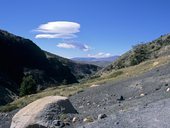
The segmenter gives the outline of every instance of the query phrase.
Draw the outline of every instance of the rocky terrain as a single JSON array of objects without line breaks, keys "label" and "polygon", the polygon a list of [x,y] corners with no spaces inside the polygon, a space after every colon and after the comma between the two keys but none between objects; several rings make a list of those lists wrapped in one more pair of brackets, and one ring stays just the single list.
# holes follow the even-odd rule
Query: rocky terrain
[{"label": "rocky terrain", "polygon": [[[82,121],[84,118],[89,117],[93,120],[98,120],[93,123],[88,124],[84,124],[82,127],[83,122],[77,124],[77,128],[79,126],[82,128],[95,128],[93,127],[102,128],[104,127],[109,128],[124,128],[122,127],[129,128],[166,128],[170,127],[169,122],[169,114],[170,108],[169,110],[170,92],[170,78],[169,80],[170,74],[170,64],[154,69],[142,75],[132,78],[114,83],[110,82],[102,85],[91,88],[70,98],[71,101],[80,114],[81,115],[77,117]],[[103,119],[98,119],[100,114],[105,114],[108,116]]]},{"label": "rocky terrain", "polygon": [[[70,122],[73,126],[71,127],[90,128],[98,127],[101,128],[105,127],[108,128],[120,128],[124,127],[129,128],[169,128],[169,111],[170,89],[170,64],[165,64],[167,65],[161,66],[139,76],[115,82],[111,81],[102,85],[97,86],[97,85],[87,89],[70,97],[69,99],[73,106],[77,110],[78,114],[74,114],[69,118]],[[9,122],[11,121],[11,113],[7,114],[1,114],[0,126],[10,126]],[[15,113],[16,111],[12,112]]]}]

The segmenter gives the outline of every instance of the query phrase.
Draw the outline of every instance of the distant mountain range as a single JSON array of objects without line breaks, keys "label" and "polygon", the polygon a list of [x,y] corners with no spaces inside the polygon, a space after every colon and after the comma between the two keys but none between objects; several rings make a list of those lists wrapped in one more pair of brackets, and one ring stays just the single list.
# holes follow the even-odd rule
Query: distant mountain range
[{"label": "distant mountain range", "polygon": [[83,63],[93,64],[101,67],[104,67],[110,64],[118,58],[120,56],[112,56],[110,57],[101,58],[87,57],[79,57],[71,58],[71,60]]}]

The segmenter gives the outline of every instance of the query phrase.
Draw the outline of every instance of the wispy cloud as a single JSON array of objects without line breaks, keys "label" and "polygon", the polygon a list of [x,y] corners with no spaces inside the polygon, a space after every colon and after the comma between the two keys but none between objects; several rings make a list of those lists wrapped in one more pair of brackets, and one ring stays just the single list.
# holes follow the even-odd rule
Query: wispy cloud
[{"label": "wispy cloud", "polygon": [[57,47],[61,48],[70,49],[79,49],[83,51],[89,51],[91,49],[90,46],[89,46],[85,44],[78,43],[72,42],[65,42],[57,44]]},{"label": "wispy cloud", "polygon": [[80,24],[75,22],[61,21],[56,21],[52,22],[49,22],[45,24],[40,25],[37,29],[34,30],[37,32],[38,32],[40,33],[36,35],[35,38],[57,38],[68,39],[77,37],[76,34],[76,33],[80,32]]},{"label": "wispy cloud", "polygon": [[97,58],[104,58],[113,56],[109,53],[106,53],[100,52],[96,54],[89,54],[86,56],[90,57]]}]

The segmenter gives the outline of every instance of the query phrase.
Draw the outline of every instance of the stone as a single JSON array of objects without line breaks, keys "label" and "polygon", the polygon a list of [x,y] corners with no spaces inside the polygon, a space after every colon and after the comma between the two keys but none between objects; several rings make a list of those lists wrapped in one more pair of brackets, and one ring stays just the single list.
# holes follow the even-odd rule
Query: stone
[{"label": "stone", "polygon": [[97,104],[97,107],[101,107],[100,103],[98,106]]},{"label": "stone", "polygon": [[145,95],[143,92],[141,95],[140,93],[140,97],[146,96]]},{"label": "stone", "polygon": [[169,92],[170,90],[170,88],[167,88],[166,92]]},{"label": "stone", "polygon": [[168,86],[168,83],[166,83],[165,86]]},{"label": "stone", "polygon": [[60,123],[61,127],[63,127],[64,123],[58,120],[60,114],[77,114],[77,112],[74,108],[70,102],[67,97],[55,96],[48,96],[35,101],[31,103],[22,109],[17,113],[16,113],[12,119],[11,127],[9,128],[28,128],[28,126],[31,128],[33,128],[29,126],[41,126],[42,128],[47,127],[49,127],[48,128],[54,125],[59,125]]},{"label": "stone", "polygon": [[123,96],[120,96],[120,98],[116,100],[120,101],[124,101],[125,100]]},{"label": "stone", "polygon": [[98,116],[98,120],[106,118],[108,116],[105,114],[99,114]]},{"label": "stone", "polygon": [[75,116],[72,120],[73,123],[77,122],[78,120],[77,116],[76,118]]},{"label": "stone", "polygon": [[64,122],[63,122],[59,120],[54,120],[52,123],[53,128],[54,127],[56,126],[60,127],[64,127],[65,126]]},{"label": "stone", "polygon": [[95,85],[91,85],[90,87],[96,87],[101,85],[93,84]]},{"label": "stone", "polygon": [[89,116],[89,117],[84,118],[83,121],[83,122],[88,123],[95,121],[93,119],[93,118]]}]

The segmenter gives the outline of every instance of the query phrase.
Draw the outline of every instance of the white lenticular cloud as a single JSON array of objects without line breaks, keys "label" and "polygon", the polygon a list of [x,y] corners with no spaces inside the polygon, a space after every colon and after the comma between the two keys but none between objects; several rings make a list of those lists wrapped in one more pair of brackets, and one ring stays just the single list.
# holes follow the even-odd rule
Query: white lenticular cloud
[{"label": "white lenticular cloud", "polygon": [[57,47],[62,48],[71,49],[76,48],[76,46],[72,44],[66,43],[59,43],[57,46]]},{"label": "white lenticular cloud", "polygon": [[88,57],[99,58],[105,58],[113,56],[109,53],[106,53],[100,52],[96,54],[91,55],[93,54],[88,54]]},{"label": "white lenticular cloud", "polygon": [[89,51],[91,49],[88,45],[79,43],[71,42],[65,42],[57,44],[57,47],[61,48],[70,49],[78,49],[84,51]]},{"label": "white lenticular cloud", "polygon": [[76,22],[60,21],[56,21],[52,22],[49,22],[45,24],[40,25],[37,29],[34,30],[37,32],[38,32],[40,33],[36,35],[35,38],[62,38],[64,39],[75,38],[78,36],[74,35],[79,32],[80,32],[80,24],[76,23]]},{"label": "white lenticular cloud", "polygon": [[38,34],[34,37],[37,38],[57,38],[68,39],[74,38],[78,37],[74,34]]}]

